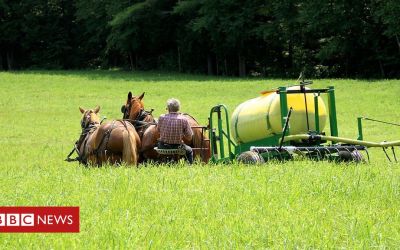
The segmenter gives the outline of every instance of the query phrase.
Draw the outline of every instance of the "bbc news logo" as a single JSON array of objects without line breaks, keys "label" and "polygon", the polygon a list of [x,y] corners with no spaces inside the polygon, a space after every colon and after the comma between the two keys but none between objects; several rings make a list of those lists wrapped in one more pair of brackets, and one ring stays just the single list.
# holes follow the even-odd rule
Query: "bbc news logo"
[{"label": "bbc news logo", "polygon": [[34,214],[0,214],[0,226],[4,226],[2,227],[9,226],[34,226]]},{"label": "bbc news logo", "polygon": [[61,224],[65,224],[72,225],[73,223],[73,216],[71,215],[42,215],[44,216],[39,215],[35,216],[36,215],[34,214],[0,214],[0,226],[34,226],[35,224],[35,217],[36,217],[36,224],[38,225],[42,224],[44,225]]},{"label": "bbc news logo", "polygon": [[80,231],[79,207],[0,207],[0,233],[23,232],[55,232],[53,233],[70,232],[75,233]]}]

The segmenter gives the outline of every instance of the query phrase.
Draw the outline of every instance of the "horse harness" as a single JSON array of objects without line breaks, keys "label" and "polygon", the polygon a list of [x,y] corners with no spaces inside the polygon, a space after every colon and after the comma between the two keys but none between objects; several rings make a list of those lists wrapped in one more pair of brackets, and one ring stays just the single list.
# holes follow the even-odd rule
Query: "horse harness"
[{"label": "horse harness", "polygon": [[[78,161],[83,164],[87,166],[87,159],[84,152],[79,151],[83,144],[83,151],[86,148],[87,142],[91,134],[99,128],[100,124],[89,124],[88,128],[83,128],[79,139],[75,143],[74,148],[69,154],[66,159],[66,161]],[[107,148],[112,131],[116,128],[115,122],[118,121],[124,126],[128,133],[128,136],[131,136],[127,125],[125,121],[123,120],[113,120],[110,128],[106,131],[101,139],[99,144],[97,148],[91,152],[96,156],[96,161],[99,162],[99,157],[101,156],[101,152],[104,150],[106,156],[107,154]],[[71,159],[70,156],[75,152],[79,155],[75,159]],[[101,147],[105,141],[104,149],[101,149]]]},{"label": "horse harness", "polygon": [[148,115],[152,116],[152,111],[153,113],[154,109],[152,109],[149,111],[143,110],[145,109],[140,109],[139,113],[136,118],[137,119],[129,119],[125,118],[124,121],[129,121],[135,128],[141,139],[142,137],[144,132],[150,124],[151,125],[157,125],[157,123],[155,122],[148,122],[144,121]]},{"label": "horse harness", "polygon": [[[84,127],[84,123],[82,122],[81,121],[82,130],[81,134],[78,140],[75,142],[73,150],[70,152],[65,160],[69,162],[74,161],[78,161],[83,164],[85,165],[87,164],[87,160],[84,156],[84,154],[80,152],[80,149],[83,143],[83,148],[85,148],[90,134],[92,134],[99,126],[99,124],[93,124],[95,123],[90,124],[86,127]],[[76,158],[72,159],[70,157],[75,151],[78,155]]]}]

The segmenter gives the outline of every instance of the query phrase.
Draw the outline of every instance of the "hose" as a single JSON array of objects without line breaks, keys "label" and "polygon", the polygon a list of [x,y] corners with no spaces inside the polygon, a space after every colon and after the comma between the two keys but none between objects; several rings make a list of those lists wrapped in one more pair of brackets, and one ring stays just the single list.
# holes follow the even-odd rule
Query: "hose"
[{"label": "hose", "polygon": [[340,142],[348,144],[359,145],[369,147],[380,147],[384,148],[394,146],[400,146],[400,140],[388,142],[375,142],[363,141],[359,140],[340,137],[328,136],[319,135],[297,134],[298,135],[294,135],[286,136],[283,141],[284,142],[302,140],[313,139],[317,139],[330,141],[335,142]]}]

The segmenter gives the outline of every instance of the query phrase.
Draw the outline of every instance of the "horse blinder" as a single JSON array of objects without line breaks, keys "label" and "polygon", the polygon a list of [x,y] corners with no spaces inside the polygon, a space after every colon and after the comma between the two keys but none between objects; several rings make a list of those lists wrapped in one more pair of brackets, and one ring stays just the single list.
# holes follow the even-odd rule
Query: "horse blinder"
[{"label": "horse blinder", "polygon": [[129,119],[129,115],[131,107],[131,103],[127,108],[127,105],[123,105],[121,108],[121,112],[123,113],[123,119]]}]

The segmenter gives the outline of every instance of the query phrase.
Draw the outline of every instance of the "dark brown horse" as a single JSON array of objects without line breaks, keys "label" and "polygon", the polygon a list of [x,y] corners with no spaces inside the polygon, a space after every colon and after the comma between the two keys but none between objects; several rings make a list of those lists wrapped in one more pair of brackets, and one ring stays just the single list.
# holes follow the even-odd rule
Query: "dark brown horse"
[{"label": "dark brown horse", "polygon": [[76,145],[77,150],[79,155],[78,160],[82,163],[92,165],[101,165],[104,163],[109,163],[114,164],[125,163],[128,165],[137,165],[138,161],[138,155],[140,148],[140,139],[134,127],[130,123],[120,120],[116,120],[101,124],[98,113],[101,108],[98,106],[94,109],[85,110],[79,107],[81,113],[83,114],[81,121],[82,133]]},{"label": "dark brown horse", "polygon": [[[158,153],[154,149],[157,144],[157,140],[159,139],[160,135],[154,118],[150,112],[144,110],[143,98],[145,93],[143,93],[138,97],[133,96],[129,91],[126,104],[120,109],[124,115],[122,119],[126,119],[134,124],[141,138],[141,151],[145,159],[157,160],[159,157]],[[209,143],[207,137],[202,128],[194,118],[188,114],[183,114],[186,118],[192,128],[194,134],[191,141],[184,141],[184,143],[190,146],[194,149],[194,157],[200,157],[203,161],[207,162],[209,157]]]}]

